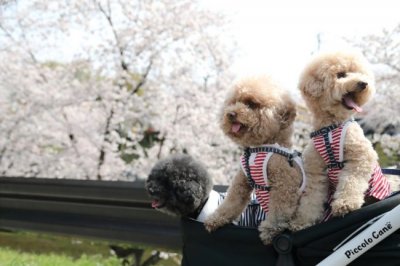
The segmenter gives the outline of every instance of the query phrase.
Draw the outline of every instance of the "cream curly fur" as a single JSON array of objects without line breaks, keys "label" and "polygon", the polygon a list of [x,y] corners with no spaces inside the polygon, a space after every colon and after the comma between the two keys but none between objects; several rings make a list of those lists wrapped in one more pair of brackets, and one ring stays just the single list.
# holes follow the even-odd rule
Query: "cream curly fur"
[{"label": "cream curly fur", "polygon": [[[313,117],[313,131],[329,125],[342,123],[349,119],[354,113],[353,109],[347,107],[343,99],[344,95],[350,95],[359,108],[368,101],[375,91],[374,77],[362,55],[354,53],[337,52],[321,54],[317,56],[307,65],[302,74],[298,85],[302,95]],[[369,186],[368,182],[373,170],[373,166],[377,163],[378,157],[369,140],[365,137],[362,128],[356,123],[352,123],[347,131],[344,146],[344,155],[345,165],[339,175],[339,180],[332,204],[332,211],[334,216],[342,216],[349,212],[360,208],[364,203],[364,194]],[[323,206],[327,199],[328,189],[328,180],[326,170],[326,165],[310,140],[303,154],[304,165],[308,181],[305,193],[302,198],[298,212],[291,224],[291,230],[298,230],[312,225],[322,218],[324,210]],[[366,84],[360,86],[360,82]]]},{"label": "cream curly fur", "polygon": [[[240,146],[245,147],[277,143],[284,147],[290,148],[292,144],[293,124],[296,114],[295,104],[288,94],[268,77],[254,77],[244,79],[236,83],[224,104],[221,117],[221,127],[224,133]],[[289,227],[289,222],[298,206],[300,196],[299,187],[302,182],[301,170],[296,166],[291,168],[286,158],[279,155],[273,154],[268,164],[268,178],[271,186],[269,207],[269,211],[266,220],[259,225],[260,237],[265,244],[269,244],[274,236]],[[233,180],[228,190],[226,198],[216,211],[206,219],[205,224],[206,229],[211,232],[222,226],[231,222],[239,216],[249,201],[252,190],[248,183],[247,178],[240,169]],[[233,122],[242,124],[240,131],[235,133],[232,129]],[[236,113],[233,118],[231,113]]]}]

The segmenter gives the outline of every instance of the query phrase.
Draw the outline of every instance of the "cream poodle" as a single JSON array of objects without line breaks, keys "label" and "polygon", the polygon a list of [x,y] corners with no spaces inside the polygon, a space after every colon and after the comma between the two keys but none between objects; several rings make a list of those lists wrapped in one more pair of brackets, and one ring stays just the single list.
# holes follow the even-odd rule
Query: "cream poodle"
[{"label": "cream poodle", "polygon": [[371,97],[375,91],[374,82],[374,77],[365,59],[360,54],[337,52],[321,54],[315,57],[305,68],[300,78],[299,89],[313,117],[313,130],[310,141],[303,154],[304,166],[308,181],[297,215],[292,224],[292,230],[298,230],[318,222],[327,220],[333,216],[342,216],[351,211],[358,209],[366,202],[372,202],[380,200],[391,194],[391,186],[389,181],[382,173],[378,163],[378,157],[369,140],[365,137],[362,128],[351,117],[357,112],[362,112],[362,107]]},{"label": "cream poodle", "polygon": [[269,244],[274,236],[289,227],[289,222],[298,207],[300,197],[305,185],[305,177],[300,157],[289,149],[292,145],[293,124],[296,114],[295,103],[284,90],[267,77],[251,77],[237,82],[225,102],[221,118],[221,125],[223,132],[245,150],[241,158],[241,170],[237,173],[228,190],[226,199],[213,214],[208,217],[205,222],[206,229],[211,232],[222,226],[231,222],[236,219],[247,205],[253,188],[261,205],[267,214],[266,219],[259,225],[260,237],[265,244]]}]

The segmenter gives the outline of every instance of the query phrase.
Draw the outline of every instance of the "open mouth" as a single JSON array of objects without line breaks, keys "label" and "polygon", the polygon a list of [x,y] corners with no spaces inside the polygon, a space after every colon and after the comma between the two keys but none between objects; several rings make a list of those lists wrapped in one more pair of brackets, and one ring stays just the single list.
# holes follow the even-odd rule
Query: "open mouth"
[{"label": "open mouth", "polygon": [[237,135],[244,131],[246,127],[242,123],[238,122],[233,122],[231,128],[231,133],[234,133],[232,134]]},{"label": "open mouth", "polygon": [[161,203],[159,200],[155,199],[153,199],[151,205],[152,208],[158,209],[164,207],[165,204]]},{"label": "open mouth", "polygon": [[342,99],[342,102],[343,106],[350,110],[354,110],[354,111],[359,113],[362,112],[362,108],[355,102],[355,94],[354,92],[350,92],[350,93],[345,94]]}]

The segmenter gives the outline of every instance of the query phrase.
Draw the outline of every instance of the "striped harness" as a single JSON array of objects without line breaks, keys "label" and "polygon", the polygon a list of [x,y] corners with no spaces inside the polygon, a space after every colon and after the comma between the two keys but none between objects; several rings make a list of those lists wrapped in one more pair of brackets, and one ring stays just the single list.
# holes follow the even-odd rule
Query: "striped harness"
[{"label": "striped harness", "polygon": [[[323,128],[317,131],[312,132],[310,136],[313,140],[314,145],[326,164],[328,169],[327,173],[329,181],[329,191],[327,205],[324,216],[323,221],[329,220],[332,216],[331,204],[333,200],[333,196],[336,190],[339,179],[339,174],[341,170],[345,165],[344,154],[344,145],[346,133],[348,128],[351,123],[355,123],[356,122],[352,119],[338,125],[332,125]],[[385,198],[390,195],[391,191],[389,183],[386,177],[382,173],[381,167],[377,163],[373,168],[373,172],[369,181],[369,187],[364,196],[370,196],[380,200]]]},{"label": "striped harness", "polygon": [[303,191],[306,183],[306,179],[299,151],[291,151],[276,144],[274,145],[268,145],[252,148],[246,148],[243,155],[241,157],[241,166],[243,171],[248,179],[249,185],[254,189],[258,201],[265,212],[268,213],[269,207],[269,192],[271,188],[268,184],[267,170],[268,162],[273,154],[278,154],[287,158],[289,164],[292,168],[294,161],[299,166],[302,172],[303,180],[302,184],[299,190]]}]

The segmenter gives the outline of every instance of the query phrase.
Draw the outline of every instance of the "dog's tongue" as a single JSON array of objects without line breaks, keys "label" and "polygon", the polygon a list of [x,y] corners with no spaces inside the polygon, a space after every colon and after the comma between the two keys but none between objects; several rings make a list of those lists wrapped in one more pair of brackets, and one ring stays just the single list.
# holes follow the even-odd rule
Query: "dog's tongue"
[{"label": "dog's tongue", "polygon": [[344,95],[344,99],[343,97],[345,103],[347,107],[351,108],[355,111],[359,113],[363,111],[361,107],[356,104],[350,96],[346,95],[345,97]]},{"label": "dog's tongue", "polygon": [[152,208],[158,208],[159,203],[158,200],[153,200],[151,204]]},{"label": "dog's tongue", "polygon": [[240,128],[241,130],[241,124],[239,123],[233,123],[232,126],[231,130],[233,130],[231,131],[235,133],[239,132]]}]

